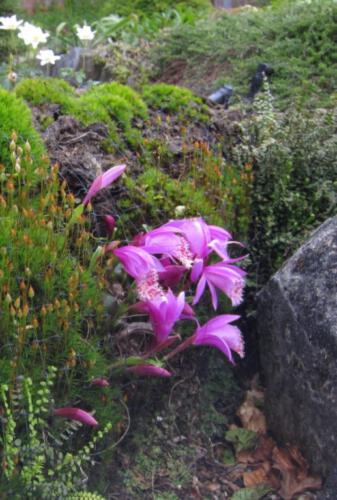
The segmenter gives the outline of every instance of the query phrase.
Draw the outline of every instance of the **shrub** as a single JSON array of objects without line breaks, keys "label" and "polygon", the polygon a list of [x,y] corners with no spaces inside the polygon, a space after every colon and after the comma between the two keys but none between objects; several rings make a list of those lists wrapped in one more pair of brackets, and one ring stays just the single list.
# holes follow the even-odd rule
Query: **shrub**
[{"label": "shrub", "polygon": [[336,110],[318,110],[314,113],[302,113],[292,110],[284,114],[276,113],[266,93],[256,103],[256,113],[249,118],[244,128],[244,141],[237,149],[238,156],[252,157],[254,178],[251,205],[252,214],[250,230],[251,251],[253,256],[256,282],[261,285],[281,266],[285,259],[291,255],[313,229],[337,212],[336,182],[337,168],[337,117]]},{"label": "shrub", "polygon": [[[335,77],[332,72],[336,55],[334,40],[336,34],[337,6],[333,0],[314,0],[310,3],[298,2],[283,2],[282,5],[254,12],[248,10],[234,15],[227,13],[210,16],[200,21],[194,26],[186,24],[170,31],[159,37],[152,54],[153,66],[160,73],[171,62],[178,60],[186,63],[183,82],[206,93],[224,83],[230,83],[234,86],[235,96],[247,94],[249,81],[256,70],[258,63],[264,62],[270,64],[275,70],[272,80],[273,93],[282,107],[286,108],[291,100],[298,100],[303,103],[318,102],[331,103],[331,94],[335,88]],[[209,79],[211,73],[213,78]]]}]

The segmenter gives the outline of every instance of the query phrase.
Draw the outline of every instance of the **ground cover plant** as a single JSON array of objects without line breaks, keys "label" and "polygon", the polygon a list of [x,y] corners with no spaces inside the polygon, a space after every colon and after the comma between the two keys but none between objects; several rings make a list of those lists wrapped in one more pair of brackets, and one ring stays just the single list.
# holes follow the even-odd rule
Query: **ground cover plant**
[{"label": "ground cover plant", "polygon": [[246,10],[235,14],[218,12],[200,21],[194,26],[185,26],[164,35],[154,51],[154,68],[158,69],[157,76],[170,81],[179,73],[181,77],[176,81],[206,95],[223,83],[234,85],[236,98],[247,96],[249,87],[249,82],[259,63],[266,63],[273,67],[272,90],[276,100],[281,108],[287,108],[290,101],[297,101],[299,105],[307,104],[318,105],[333,104],[333,93],[336,89],[335,72],[334,71],[337,5],[331,0],[306,2],[280,2],[273,7],[257,10]]}]

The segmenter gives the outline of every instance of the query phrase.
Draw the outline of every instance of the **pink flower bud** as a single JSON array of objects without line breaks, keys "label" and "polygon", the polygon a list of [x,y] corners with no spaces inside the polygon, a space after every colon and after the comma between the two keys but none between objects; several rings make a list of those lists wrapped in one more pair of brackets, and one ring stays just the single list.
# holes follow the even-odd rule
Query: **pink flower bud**
[{"label": "pink flower bud", "polygon": [[116,225],[116,222],[114,217],[110,215],[105,215],[104,214],[103,219],[105,223],[107,232],[110,237],[112,235]]},{"label": "pink flower bud", "polygon": [[78,408],[70,407],[65,407],[61,408],[55,409],[53,413],[55,416],[59,416],[65,418],[78,421],[84,424],[92,426],[99,426],[98,422],[95,420],[91,414],[85,411]]}]

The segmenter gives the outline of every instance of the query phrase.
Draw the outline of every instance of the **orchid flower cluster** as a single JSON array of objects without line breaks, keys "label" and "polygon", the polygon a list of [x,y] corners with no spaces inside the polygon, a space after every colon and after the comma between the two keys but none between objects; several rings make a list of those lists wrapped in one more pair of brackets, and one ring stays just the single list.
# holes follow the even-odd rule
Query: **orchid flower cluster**
[{"label": "orchid flower cluster", "polygon": [[[178,340],[179,336],[173,334],[174,324],[180,320],[189,319],[196,322],[197,327],[193,335],[184,340],[164,358],[167,360],[191,345],[209,345],[219,349],[233,362],[232,350],[242,357],[245,353],[240,329],[232,324],[240,316],[224,314],[217,316],[201,326],[198,321],[184,291],[175,294],[173,288],[179,288],[179,283],[188,283],[196,288],[192,301],[192,306],[197,304],[208,286],[214,310],[218,308],[218,290],[222,291],[231,301],[233,306],[239,305],[243,299],[244,278],[246,273],[234,264],[245,257],[234,258],[229,257],[228,248],[233,242],[230,233],[219,227],[206,224],[202,217],[196,218],[172,220],[158,228],[135,237],[131,245],[113,249],[113,253],[120,261],[124,269],[135,281],[139,301],[133,306],[133,310],[149,315],[154,335],[154,346],[150,353],[154,354],[163,350]],[[129,368],[128,370],[140,374],[163,376],[171,376],[167,370],[148,364]],[[217,256],[217,262],[209,263],[212,258]]]},{"label": "orchid flower cluster", "polygon": [[[130,364],[126,361],[126,371],[142,376],[170,377],[171,373],[153,357],[179,341],[181,342],[163,358],[165,362],[192,345],[205,345],[217,348],[234,364],[232,351],[240,356],[244,357],[244,346],[241,330],[231,323],[239,319],[240,315],[222,314],[211,319],[203,325],[199,324],[192,306],[198,303],[208,286],[214,311],[218,308],[218,291],[223,292],[230,300],[234,307],[242,303],[246,272],[235,264],[246,257],[230,258],[229,247],[234,244],[244,246],[232,240],[231,234],[223,228],[207,224],[201,217],[172,220],[153,230],[138,234],[128,246],[116,247],[119,243],[115,241],[105,246],[105,253],[111,252],[119,259],[126,273],[134,279],[138,302],[131,307],[134,311],[148,315],[154,333],[154,341],[149,351],[135,362],[135,357]],[[98,192],[107,187],[124,173],[126,165],[122,164],[111,168],[97,177],[90,187],[76,215],[81,214]],[[54,409],[54,415],[79,421],[89,426],[97,426],[98,422],[89,413],[73,406]],[[197,325],[193,334],[183,341],[172,329],[179,320],[193,320]],[[112,236],[116,222],[111,215],[105,216],[108,233]],[[91,386],[106,387],[110,384],[106,378],[98,378],[91,381]],[[195,291],[191,302],[186,298],[185,289],[194,287]],[[179,291],[181,283],[185,290]]]},{"label": "orchid flower cluster", "polygon": [[[116,248],[116,241],[106,245],[105,252],[112,252],[120,261],[126,273],[134,279],[139,301],[132,306],[132,310],[149,316],[154,335],[154,343],[149,355],[158,353],[169,347],[178,340],[179,336],[173,334],[173,328],[179,320],[189,319],[196,322],[197,327],[193,335],[183,341],[165,357],[166,361],[190,345],[209,345],[219,349],[233,362],[232,350],[243,358],[244,352],[243,340],[239,328],[232,324],[240,316],[224,314],[217,316],[201,326],[192,307],[199,302],[207,287],[210,292],[212,304],[215,311],[218,307],[218,291],[223,292],[235,307],[242,303],[246,272],[235,264],[246,257],[230,258],[229,247],[234,244],[244,246],[232,240],[231,234],[223,228],[208,224],[200,217],[195,218],[172,220],[161,226],[146,233],[138,234],[129,245]],[[115,180],[125,171],[126,165],[119,165],[110,169],[96,178],[83,201],[83,206],[87,205],[96,194]],[[129,367],[128,371],[142,375],[171,376],[167,370],[150,362]],[[188,301],[184,290],[174,294],[173,289],[177,289],[181,283],[192,285],[195,289],[192,301]],[[111,215],[105,215],[108,233],[112,234],[115,222]]]}]

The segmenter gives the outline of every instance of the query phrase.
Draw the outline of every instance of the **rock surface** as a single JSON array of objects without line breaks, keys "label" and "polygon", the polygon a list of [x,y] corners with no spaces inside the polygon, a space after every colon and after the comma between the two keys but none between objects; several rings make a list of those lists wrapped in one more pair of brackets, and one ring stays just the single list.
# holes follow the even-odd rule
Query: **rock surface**
[{"label": "rock surface", "polygon": [[300,248],[270,280],[258,297],[258,325],[260,344],[261,362],[266,385],[266,412],[269,429],[280,442],[298,444],[315,472],[326,474],[337,465],[337,256],[337,216],[326,222],[315,231],[307,242]]}]

